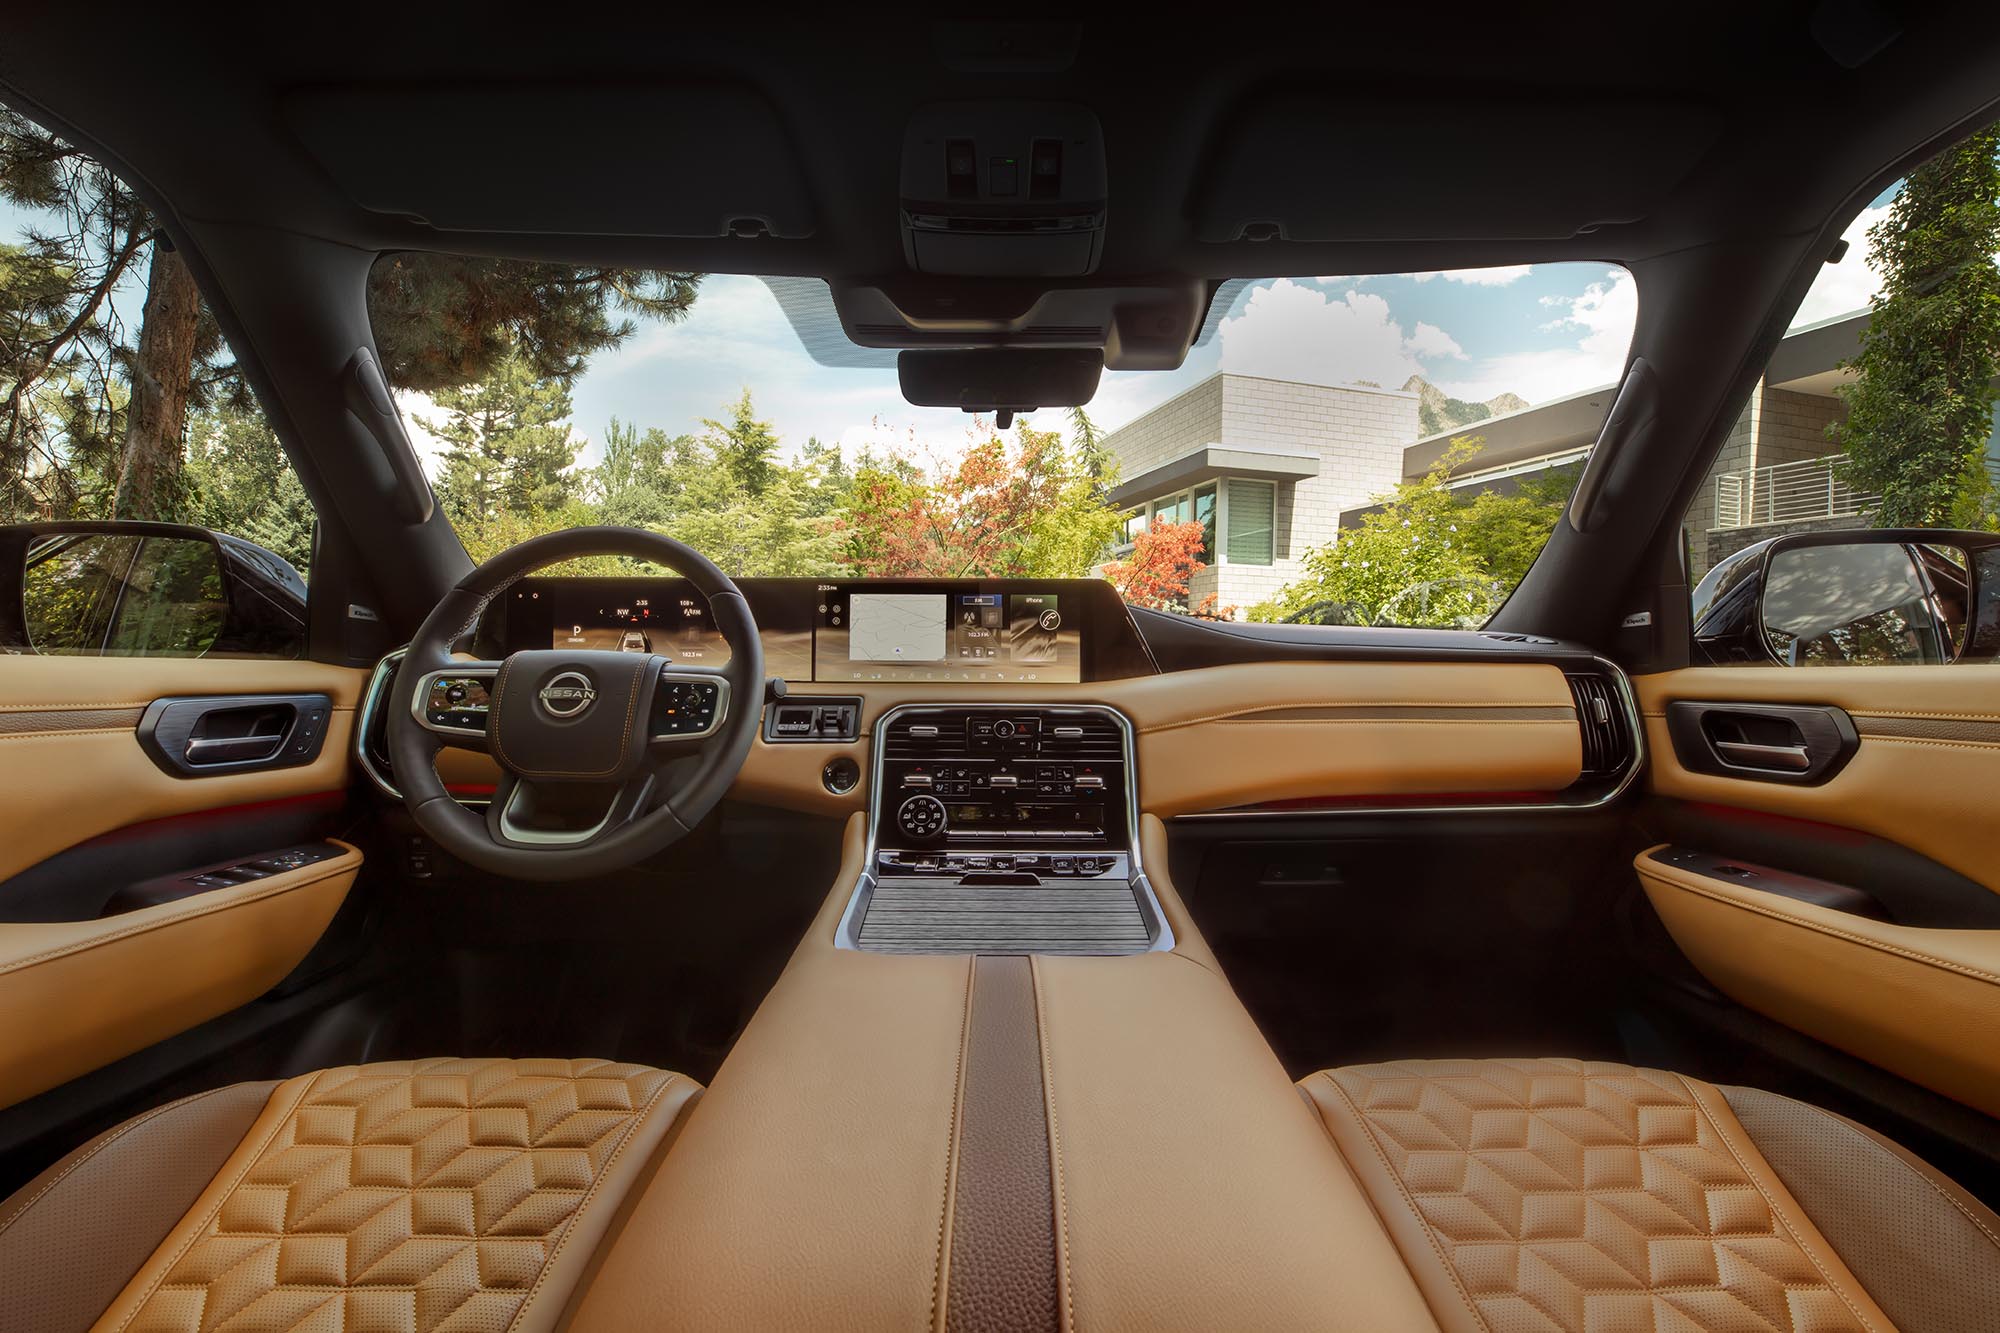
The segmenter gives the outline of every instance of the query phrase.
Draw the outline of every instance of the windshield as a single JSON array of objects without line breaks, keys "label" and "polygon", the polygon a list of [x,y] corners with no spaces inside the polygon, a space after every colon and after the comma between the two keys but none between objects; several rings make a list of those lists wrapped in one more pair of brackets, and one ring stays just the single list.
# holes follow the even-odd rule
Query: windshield
[{"label": "windshield", "polygon": [[1025,414],[1003,431],[992,418],[905,403],[890,353],[846,343],[819,281],[623,270],[407,253],[383,256],[371,277],[371,318],[408,426],[450,521],[475,560],[541,532],[596,522],[654,528],[692,544],[734,576],[1107,578],[1130,603],[1205,616],[1343,624],[1478,627],[1496,610],[1540,551],[1577,480],[1624,363],[1638,302],[1628,273],[1597,263],[1378,276],[1257,279],[1224,284],[1198,343],[1176,372],[1107,372],[1087,406]]}]

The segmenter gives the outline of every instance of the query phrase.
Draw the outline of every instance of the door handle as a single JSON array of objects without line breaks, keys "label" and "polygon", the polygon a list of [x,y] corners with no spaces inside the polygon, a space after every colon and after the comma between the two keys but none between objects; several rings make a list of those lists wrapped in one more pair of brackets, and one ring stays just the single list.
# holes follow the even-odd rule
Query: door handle
[{"label": "door handle", "polygon": [[1812,768],[1812,759],[1806,745],[1772,745],[1730,740],[1715,739],[1712,743],[1724,759],[1741,767],[1770,770],[1804,772]]},{"label": "door handle", "polygon": [[185,696],[156,699],[147,707],[138,725],[137,740],[148,757],[165,773],[180,779],[209,779],[219,776],[294,767],[313,763],[321,753],[333,715],[333,700],[324,693],[298,694]]},{"label": "door handle", "polygon": [[1738,780],[1812,786],[1823,784],[1839,773],[1858,749],[1859,737],[1849,716],[1837,706],[1724,701],[1704,702],[1677,700],[1667,704],[1666,723],[1676,759],[1686,771]]},{"label": "door handle", "polygon": [[195,738],[188,741],[184,750],[184,757],[189,764],[196,765],[266,760],[275,756],[284,743],[283,735],[255,735],[246,737]]}]

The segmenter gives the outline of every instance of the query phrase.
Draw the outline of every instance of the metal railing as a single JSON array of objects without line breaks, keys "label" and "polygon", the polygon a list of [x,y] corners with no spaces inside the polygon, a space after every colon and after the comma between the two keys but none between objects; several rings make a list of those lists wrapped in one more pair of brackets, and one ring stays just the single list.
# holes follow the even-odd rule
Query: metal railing
[{"label": "metal railing", "polygon": [[1714,528],[1724,529],[1848,517],[1863,513],[1880,497],[1852,490],[1839,476],[1835,467],[1843,455],[1838,454],[1716,475]]}]

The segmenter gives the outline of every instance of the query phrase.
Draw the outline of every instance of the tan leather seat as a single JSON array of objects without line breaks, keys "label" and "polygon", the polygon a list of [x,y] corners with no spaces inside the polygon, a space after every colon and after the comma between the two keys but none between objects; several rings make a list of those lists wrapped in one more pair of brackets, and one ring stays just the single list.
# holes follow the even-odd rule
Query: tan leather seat
[{"label": "tan leather seat", "polygon": [[1927,1165],[1873,1132],[1832,1113],[1767,1092],[1709,1084],[1658,1070],[1563,1060],[1400,1061],[1322,1071],[1300,1083],[1381,1217],[1442,1329],[1503,1333],[1555,1330],[1989,1330],[2000,1326],[2000,1218]]},{"label": "tan leather seat", "polygon": [[701,1089],[686,1077],[641,1066],[594,1060],[439,1059],[335,1068],[279,1082],[238,1085],[174,1102],[100,1135],[0,1204],[0,1327],[9,1330],[327,1330],[544,1329],[554,1326],[620,1205],[646,1178]]}]

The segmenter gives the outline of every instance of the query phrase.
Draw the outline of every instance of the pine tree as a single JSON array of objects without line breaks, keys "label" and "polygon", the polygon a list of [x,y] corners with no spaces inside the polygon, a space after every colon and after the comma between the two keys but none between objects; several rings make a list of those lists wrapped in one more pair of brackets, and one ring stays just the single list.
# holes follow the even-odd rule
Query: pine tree
[{"label": "pine tree", "polygon": [[525,358],[509,356],[498,363],[485,381],[439,392],[434,399],[447,416],[428,424],[445,445],[437,488],[441,502],[455,527],[476,529],[506,514],[548,514],[559,509],[570,499],[580,479],[571,472],[579,447],[571,438],[569,392],[560,379],[536,377]]},{"label": "pine tree", "polygon": [[1828,428],[1847,455],[1842,471],[1850,486],[1882,496],[1877,521],[1884,526],[1952,526],[1976,522],[1992,487],[1981,458],[1993,429],[1994,378],[2000,346],[2000,272],[1994,258],[2000,247],[2000,127],[1988,127],[1911,172],[1888,217],[1869,229],[1870,257],[1885,279],[1858,354],[1847,364],[1861,373],[1858,380],[1837,390],[1849,406],[1847,419]]},{"label": "pine tree", "polygon": [[707,441],[718,463],[753,497],[762,494],[772,481],[779,440],[769,423],[756,419],[751,390],[747,386],[730,409],[727,423],[705,418],[702,423],[707,429]]}]

